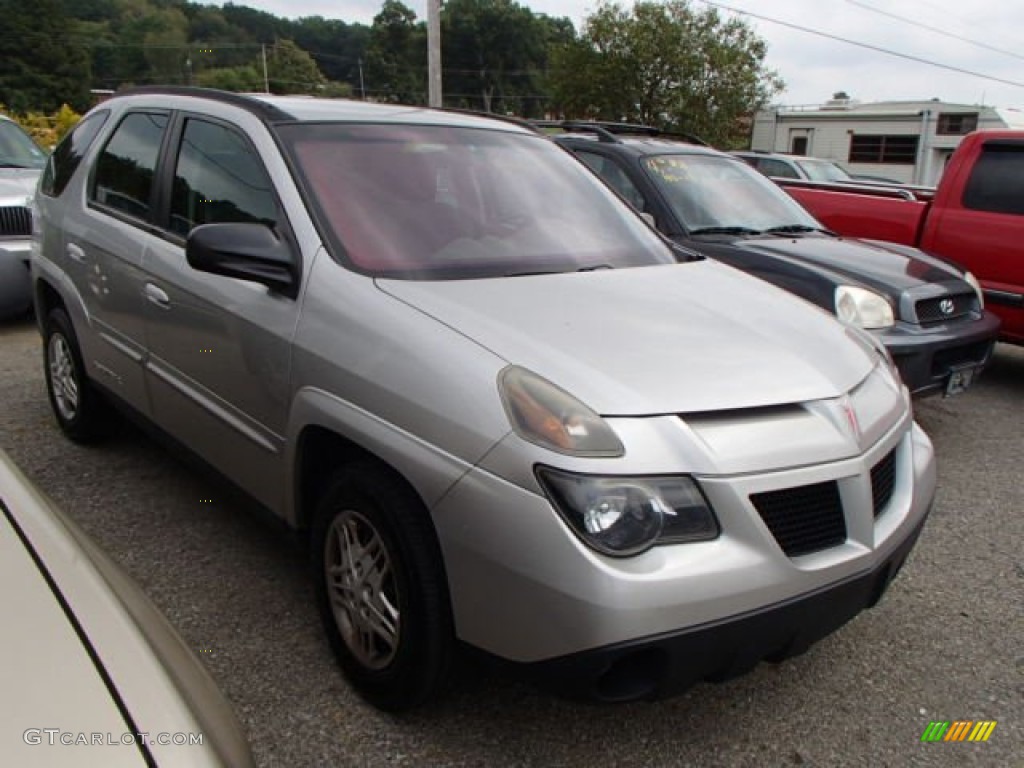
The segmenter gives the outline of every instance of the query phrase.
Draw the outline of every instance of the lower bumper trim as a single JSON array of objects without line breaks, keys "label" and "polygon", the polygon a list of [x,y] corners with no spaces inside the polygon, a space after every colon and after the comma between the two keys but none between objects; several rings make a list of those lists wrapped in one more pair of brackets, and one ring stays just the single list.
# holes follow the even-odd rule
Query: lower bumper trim
[{"label": "lower bumper trim", "polygon": [[526,665],[541,686],[569,696],[610,702],[660,698],[677,694],[702,681],[718,682],[744,674],[763,660],[776,662],[805,652],[809,647],[878,602],[902,566],[920,534],[927,515],[886,559],[872,570],[772,606],[678,632],[636,640]]}]

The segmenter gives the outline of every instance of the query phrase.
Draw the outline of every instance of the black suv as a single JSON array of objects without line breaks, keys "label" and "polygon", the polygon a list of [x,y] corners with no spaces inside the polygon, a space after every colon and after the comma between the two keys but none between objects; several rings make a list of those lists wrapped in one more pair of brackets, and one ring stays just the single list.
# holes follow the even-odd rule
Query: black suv
[{"label": "black suv", "polygon": [[988,361],[999,325],[998,319],[984,310],[980,287],[972,274],[916,249],[889,243],[842,238],[827,230],[787,194],[740,159],[683,137],[649,127],[614,123],[564,122],[537,124],[538,129],[550,133],[554,141],[571,152],[671,240],[775,284],[835,314],[842,322],[875,332],[893,356],[909,389],[915,394],[937,393],[954,394],[966,388]]}]

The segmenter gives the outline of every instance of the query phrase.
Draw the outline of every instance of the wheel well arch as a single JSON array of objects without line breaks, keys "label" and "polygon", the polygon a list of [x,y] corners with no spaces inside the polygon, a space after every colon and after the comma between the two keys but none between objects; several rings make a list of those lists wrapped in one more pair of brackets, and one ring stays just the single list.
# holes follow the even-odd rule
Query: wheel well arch
[{"label": "wheel well arch", "polygon": [[35,314],[37,323],[41,329],[47,315],[51,310],[58,307],[62,307],[66,309],[65,303],[59,292],[45,279],[38,279],[34,287]]},{"label": "wheel well arch", "polygon": [[[297,530],[307,534],[312,529],[312,519],[317,501],[326,489],[334,470],[343,465],[358,462],[372,462],[387,471],[422,503],[425,514],[428,509],[421,495],[400,471],[381,457],[335,431],[319,425],[308,425],[302,429],[296,444],[294,474],[294,524]],[[432,527],[433,523],[428,512],[425,517]]]}]

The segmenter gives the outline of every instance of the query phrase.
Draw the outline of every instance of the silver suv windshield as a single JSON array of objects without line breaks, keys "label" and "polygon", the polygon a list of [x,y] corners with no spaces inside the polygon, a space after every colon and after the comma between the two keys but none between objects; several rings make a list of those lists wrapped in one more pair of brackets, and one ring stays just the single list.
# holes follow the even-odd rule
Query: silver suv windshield
[{"label": "silver suv windshield", "polygon": [[795,161],[805,173],[809,180],[828,182],[837,181],[844,182],[853,180],[851,176],[840,166],[834,162],[826,160],[819,160],[806,158]]},{"label": "silver suv windshield", "polygon": [[46,153],[36,145],[34,141],[14,122],[7,120],[0,120],[0,168],[23,168],[40,169],[46,164]]},{"label": "silver suv windshield", "polygon": [[718,155],[681,154],[649,156],[643,159],[644,168],[688,232],[724,230],[741,230],[757,233],[777,228],[799,228],[819,229],[821,225],[773,182],[738,159]]},{"label": "silver suv windshield", "polygon": [[669,247],[582,165],[545,138],[528,134],[461,127],[412,125],[314,124],[281,125],[280,132],[310,194],[310,200],[344,262],[366,274],[407,279],[455,279],[640,266],[675,262]]}]

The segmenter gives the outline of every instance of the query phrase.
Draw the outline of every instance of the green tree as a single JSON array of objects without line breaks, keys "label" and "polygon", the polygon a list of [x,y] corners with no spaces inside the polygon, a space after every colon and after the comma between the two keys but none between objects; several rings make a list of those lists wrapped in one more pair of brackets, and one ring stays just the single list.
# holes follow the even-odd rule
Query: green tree
[{"label": "green tree", "polygon": [[557,48],[553,53],[551,78],[556,103],[566,117],[581,117],[645,123],[694,134],[718,146],[731,147],[743,143],[749,130],[743,120],[781,91],[784,84],[775,72],[764,68],[765,44],[746,23],[738,19],[723,20],[715,8],[696,12],[686,0],[670,0],[664,3],[639,2],[629,11],[614,3],[604,3],[586,20],[580,40]]},{"label": "green tree", "polygon": [[60,0],[35,0],[31,3],[20,0],[0,0],[0,16],[4,21],[4,31],[0,38],[0,101],[19,113],[34,110],[53,112],[66,102],[79,109],[84,109],[89,103],[90,72],[88,55],[81,40],[76,37],[74,23],[65,13]]},{"label": "green tree", "polygon": [[448,0],[442,11],[442,57],[446,100],[489,111],[525,113],[527,105],[547,101],[544,79],[549,42],[552,35],[557,36],[558,25],[536,16],[527,8],[511,0]]},{"label": "green tree", "polygon": [[327,83],[312,56],[290,40],[280,40],[267,49],[267,67],[270,91],[277,94],[315,94]]},{"label": "green tree", "polygon": [[367,43],[365,81],[368,94],[379,101],[413,104],[425,104],[427,87],[426,81],[427,49],[425,25],[417,22],[416,13],[398,0],[385,0],[379,13],[374,17]]},{"label": "green tree", "polygon": [[237,92],[258,92],[263,90],[264,84],[262,73],[254,66],[241,66],[239,67],[230,67],[205,69],[199,72],[196,77],[196,83],[204,87]]}]

